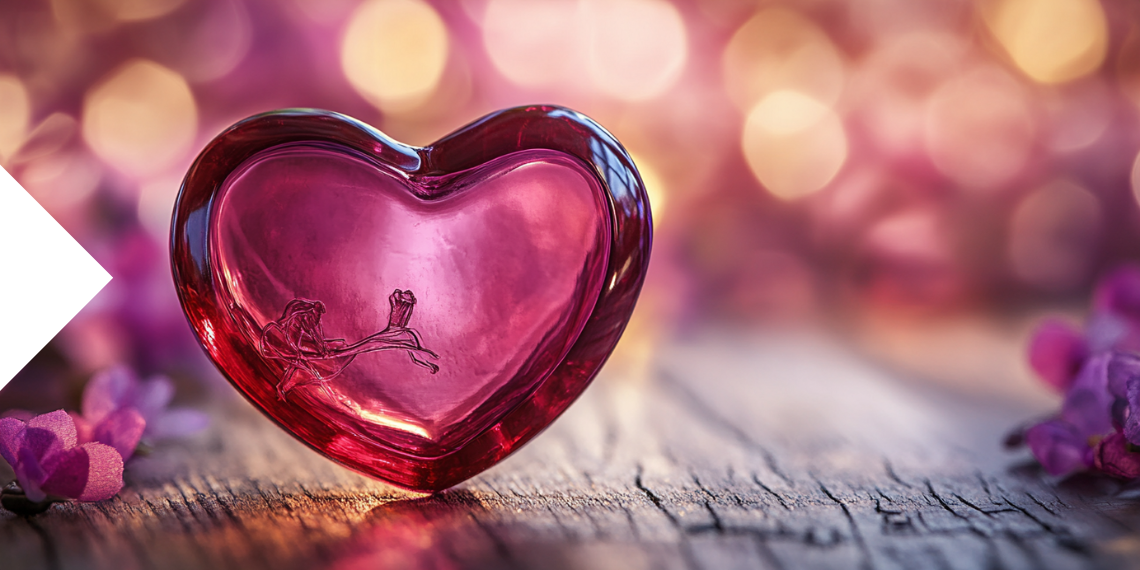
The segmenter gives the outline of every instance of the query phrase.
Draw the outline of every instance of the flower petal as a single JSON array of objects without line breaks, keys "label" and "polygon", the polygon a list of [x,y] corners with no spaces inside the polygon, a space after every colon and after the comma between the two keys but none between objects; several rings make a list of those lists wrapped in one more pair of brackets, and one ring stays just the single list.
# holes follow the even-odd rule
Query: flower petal
[{"label": "flower petal", "polygon": [[1140,476],[1140,453],[1132,452],[1128,450],[1127,442],[1121,433],[1117,432],[1110,435],[1099,442],[1094,451],[1094,467],[1099,470],[1109,475],[1127,479],[1134,479]]},{"label": "flower petal", "polygon": [[19,420],[14,418],[2,418],[0,421],[0,456],[11,466],[15,468],[17,461],[17,454],[23,440],[23,432],[26,427],[25,422]]},{"label": "flower petal", "polygon": [[103,371],[93,376],[88,382],[84,390],[82,405],[82,414],[91,422],[98,423],[107,415],[133,400],[137,389],[138,381],[133,371],[128,367],[121,365]]},{"label": "flower petal", "polygon": [[1127,390],[1128,382],[1135,378],[1140,378],[1140,357],[1133,354],[1122,352],[1114,352],[1108,364],[1107,371],[1107,389],[1114,398],[1127,398]]},{"label": "flower petal", "polygon": [[17,455],[17,462],[16,470],[18,474],[22,473],[26,478],[37,483],[41,483],[49,474],[40,457],[37,456],[33,450],[24,445],[19,451]]},{"label": "flower petal", "polygon": [[113,497],[122,487],[123,460],[118,452],[109,446],[98,443],[88,443],[61,453],[58,460],[52,465],[53,469],[47,480],[42,484],[43,491],[52,495],[76,499],[83,501],[96,501]]},{"label": "flower petal", "polygon": [[1127,319],[1111,313],[1095,313],[1088,319],[1085,330],[1085,340],[1090,352],[1094,353],[1112,349],[1127,341],[1131,328]]},{"label": "flower petal", "polygon": [[74,447],[77,443],[77,433],[75,424],[70,415],[62,409],[35,417],[27,421],[27,427],[47,430],[60,440],[64,449]]},{"label": "flower petal", "polygon": [[1129,412],[1126,417],[1123,429],[1124,435],[1128,441],[1136,445],[1140,445],[1140,377],[1133,377],[1127,383],[1127,401]]},{"label": "flower petal", "polygon": [[1059,420],[1050,420],[1030,427],[1025,436],[1027,445],[1046,471],[1053,475],[1064,475],[1076,470],[1087,467],[1085,457],[1089,449],[1086,438],[1082,437],[1071,425]]},{"label": "flower petal", "polygon": [[1108,352],[1093,357],[1087,360],[1068,391],[1062,406],[1061,418],[1077,429],[1081,436],[1086,437],[1097,435],[1105,435],[1112,431],[1112,404],[1114,399],[1108,390],[1108,364],[1112,357]]},{"label": "flower petal", "polygon": [[141,414],[133,408],[127,407],[116,411],[105,417],[105,419],[94,427],[93,434],[93,441],[107,445],[115,449],[125,462],[132,456],[146,427],[146,422]]},{"label": "flower petal", "polygon": [[132,404],[149,423],[164,411],[173,398],[175,390],[173,384],[169,378],[157,374],[139,385],[136,395]]},{"label": "flower petal", "polygon": [[1079,331],[1067,323],[1058,319],[1049,319],[1038,326],[1030,342],[1029,359],[1031,366],[1047,384],[1062,392],[1066,391],[1072,383],[1089,352],[1085,339]]},{"label": "flower petal", "polygon": [[88,453],[90,469],[86,487],[78,498],[81,501],[96,501],[108,499],[117,494],[123,488],[123,458],[111,447],[95,443],[89,443],[80,447]]},{"label": "flower petal", "polygon": [[14,470],[17,479],[26,496],[34,502],[42,501],[46,496],[40,487],[49,474],[33,451],[26,447],[21,447],[18,454],[18,460]]},{"label": "flower petal", "polygon": [[1093,300],[1093,307],[1096,312],[1109,312],[1133,320],[1140,320],[1140,266],[1129,264],[1117,268],[1100,280],[1094,293]]},{"label": "flower petal", "polygon": [[81,445],[82,444],[87,443],[93,440],[94,425],[81,415],[79,413],[71,411],[69,413],[75,425],[77,433],[77,444]]},{"label": "flower petal", "polygon": [[208,415],[200,411],[186,408],[177,408],[166,411],[153,422],[147,424],[145,436],[151,440],[160,440],[187,436],[202,430],[208,426],[210,419]]}]

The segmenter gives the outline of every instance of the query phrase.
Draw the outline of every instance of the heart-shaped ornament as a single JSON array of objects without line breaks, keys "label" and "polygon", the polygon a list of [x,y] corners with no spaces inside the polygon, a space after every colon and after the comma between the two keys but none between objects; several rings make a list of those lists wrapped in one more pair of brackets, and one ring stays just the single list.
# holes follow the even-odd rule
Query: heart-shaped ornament
[{"label": "heart-shaped ornament", "polygon": [[355,120],[325,111],[291,110],[258,115],[238,123],[210,142],[189,170],[174,208],[171,239],[173,275],[183,308],[202,346],[219,369],[246,397],[288,432],[324,455],[352,469],[408,489],[428,492],[452,486],[495,464],[542,431],[582,393],[615,346],[631,314],[643,281],[651,248],[651,215],[646,193],[631,159],[614,137],[584,115],[558,107],[524,107],[493,113],[425,148],[406,146]]}]

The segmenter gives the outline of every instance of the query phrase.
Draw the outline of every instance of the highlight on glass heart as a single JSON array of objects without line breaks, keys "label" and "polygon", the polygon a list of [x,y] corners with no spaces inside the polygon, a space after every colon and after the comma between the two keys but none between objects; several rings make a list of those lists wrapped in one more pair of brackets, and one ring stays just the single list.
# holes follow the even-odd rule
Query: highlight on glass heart
[{"label": "highlight on glass heart", "polygon": [[319,110],[285,110],[259,115],[236,124],[208,144],[188,172],[175,207],[171,238],[174,281],[185,313],[207,355],[242,394],[293,436],[331,459],[360,472],[412,490],[433,491],[452,486],[497,463],[542,431],[584,391],[614,348],[633,311],[647,268],[651,245],[651,206],[633,161],[614,137],[586,116],[561,107],[531,105],[490,114],[423,148],[404,145],[351,118]]}]

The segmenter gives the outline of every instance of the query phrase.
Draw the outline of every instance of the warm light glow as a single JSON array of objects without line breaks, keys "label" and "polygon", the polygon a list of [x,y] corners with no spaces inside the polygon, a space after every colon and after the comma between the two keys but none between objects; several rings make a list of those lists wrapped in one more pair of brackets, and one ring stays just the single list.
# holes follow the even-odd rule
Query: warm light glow
[{"label": "warm light glow", "polygon": [[98,156],[113,166],[129,174],[142,177],[161,172],[186,155],[196,135],[197,123],[197,108],[192,94],[185,80],[173,71],[147,60],[134,60],[123,65],[87,94],[84,105],[83,136]]},{"label": "warm light glow", "polygon": [[1116,78],[1121,90],[1135,105],[1140,106],[1140,26],[1133,24],[1132,30],[1125,39],[1119,49],[1116,64]]},{"label": "warm light glow", "polygon": [[365,421],[374,424],[416,435],[425,439],[432,439],[432,435],[427,429],[420,425],[391,416],[382,412],[375,412],[365,408],[354,400],[344,395],[326,390],[327,395],[334,397],[336,401]]},{"label": "warm light glow", "polygon": [[97,4],[105,10],[108,14],[121,21],[139,21],[151,19],[167,14],[183,4],[184,0],[96,0]]},{"label": "warm light glow", "polygon": [[966,50],[965,42],[949,34],[923,32],[895,36],[885,41],[863,58],[854,77],[845,103],[851,105],[857,118],[867,130],[878,147],[891,155],[910,156],[922,152],[923,125],[927,100],[948,77],[955,73]]},{"label": "warm light glow", "polygon": [[687,57],[687,35],[681,16],[672,4],[661,0],[595,0],[586,4],[587,24],[590,31],[589,74],[600,91],[615,98],[626,100],[640,100],[659,95],[673,85],[679,77]]},{"label": "warm light glow", "polygon": [[655,226],[667,207],[668,201],[663,179],[655,167],[644,157],[640,155],[631,155],[646,190],[651,207],[653,220]]},{"label": "warm light glow", "polygon": [[212,81],[226,76],[238,66],[247,55],[252,45],[252,24],[246,7],[241,2],[222,2],[209,5],[207,11],[198,18],[192,30],[179,44],[178,58],[170,64],[178,70],[190,81],[195,83]]},{"label": "warm light glow", "polygon": [[54,152],[70,141],[78,130],[78,122],[67,113],[55,112],[44,119],[29,132],[23,144],[14,155],[12,160],[19,163],[27,162]]},{"label": "warm light glow", "polygon": [[924,132],[927,151],[938,169],[949,178],[969,189],[992,189],[1006,183],[1022,169],[1033,143],[1034,124],[1026,94],[1017,82],[996,68],[981,68],[949,82],[937,91],[927,106]]},{"label": "warm light glow", "polygon": [[341,54],[342,67],[349,81],[359,93],[385,111],[400,111],[414,108],[429,97],[440,82],[448,57],[448,34],[444,23],[432,7],[420,0],[372,0],[360,6],[353,14],[343,39]]},{"label": "warm light glow", "polygon": [[869,229],[865,237],[867,246],[878,255],[895,261],[910,260],[923,260],[935,265],[949,262],[951,255],[945,230],[936,211],[931,209],[918,207],[893,214],[882,219]]},{"label": "warm light glow", "polygon": [[19,180],[28,192],[48,211],[54,213],[80,205],[94,192],[103,174],[98,161],[83,151],[50,153],[29,161],[23,167]]},{"label": "warm light glow", "polygon": [[293,0],[293,3],[303,15],[315,22],[322,24],[330,24],[347,19],[348,15],[358,2],[358,0]]},{"label": "warm light glow", "polygon": [[6,161],[22,144],[27,134],[30,116],[30,103],[26,88],[18,78],[12,75],[0,74],[0,161]]},{"label": "warm light glow", "polygon": [[1131,171],[1131,179],[1130,179],[1133,195],[1139,206],[1140,204],[1140,154],[1137,154],[1136,158],[1134,159]]},{"label": "warm light glow", "polygon": [[1097,69],[1103,61],[1107,51],[1108,37],[1106,19],[1099,0],[991,0],[983,4],[983,15],[991,31],[1021,70],[1034,80],[1044,83],[1060,83],[1085,75]]},{"label": "warm light glow", "polygon": [[792,199],[815,192],[826,186],[836,175],[846,159],[847,153],[846,135],[838,117],[828,106],[800,92],[783,90],[768,95],[750,111],[745,123],[742,146],[747,161],[757,179],[773,194],[784,199]]},{"label": "warm light glow", "polygon": [[1086,148],[1098,141],[1108,128],[1113,112],[1114,94],[1105,82],[1097,78],[1090,78],[1063,87],[1050,90],[1042,94],[1041,101],[1045,118],[1048,123],[1048,145],[1056,151],[1067,152]]},{"label": "warm light glow", "polygon": [[1015,210],[1010,223],[1009,256],[1014,272],[1020,279],[1044,289],[1056,291],[1070,290],[1083,284],[1091,271],[1102,218],[1101,205],[1096,196],[1079,186],[1067,181],[1055,181],[1024,197]]},{"label": "warm light glow", "polygon": [[844,85],[844,65],[840,55],[826,34],[809,20],[797,13],[783,8],[770,8],[757,13],[735,33],[725,51],[723,62],[726,85],[730,95],[739,108],[746,110],[773,91],[781,89],[793,89],[827,105],[832,105],[837,101]]},{"label": "warm light glow", "polygon": [[137,209],[137,215],[140,222],[159,240],[165,241],[169,234],[172,214],[175,202],[182,180],[182,176],[170,176],[160,178],[142,185],[139,195]]},{"label": "warm light glow", "polygon": [[537,2],[530,0],[491,0],[486,7],[483,19],[483,40],[488,54],[495,68],[515,85],[533,87],[552,85],[569,78],[582,56],[584,34],[577,33],[580,23],[579,4],[571,0],[548,0]]}]

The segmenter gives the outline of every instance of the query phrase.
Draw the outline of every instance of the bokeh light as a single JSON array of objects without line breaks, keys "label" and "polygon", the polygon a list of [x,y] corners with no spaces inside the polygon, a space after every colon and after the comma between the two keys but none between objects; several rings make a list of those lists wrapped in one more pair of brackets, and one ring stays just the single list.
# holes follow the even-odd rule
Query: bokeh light
[{"label": "bokeh light", "polygon": [[1051,291],[1067,291],[1084,284],[1090,275],[1094,259],[1091,254],[1096,248],[1103,218],[1099,199],[1087,190],[1069,181],[1059,180],[1047,184],[1024,197],[1014,211],[1010,225],[1009,255],[1014,273],[1021,279],[1039,288]]},{"label": "bokeh light", "polygon": [[1099,0],[991,0],[983,3],[982,12],[991,31],[1016,64],[1026,75],[1041,83],[1060,83],[1086,75],[1097,69],[1105,58],[1108,41],[1108,33],[1105,15]]},{"label": "bokeh light", "polygon": [[878,221],[867,231],[861,244],[858,277],[852,282],[870,303],[888,310],[943,307],[960,302],[967,290],[966,279],[959,267],[952,245],[944,214],[931,207],[916,206],[891,214]]},{"label": "bokeh light", "polygon": [[796,12],[785,8],[776,7],[765,9],[757,13],[734,33],[724,53],[723,66],[726,85],[729,94],[740,109],[747,110],[773,91],[784,89],[793,89],[827,105],[835,103],[843,89],[845,77],[844,63],[839,53],[827,35],[813,22]]},{"label": "bokeh light", "polygon": [[1140,13],[1131,24],[1131,30],[1125,38],[1120,48],[1116,59],[1115,74],[1121,88],[1122,93],[1135,105],[1140,106]]},{"label": "bokeh light", "polygon": [[224,1],[195,5],[188,8],[194,10],[193,17],[185,17],[190,26],[179,36],[176,49],[164,38],[154,42],[155,52],[163,54],[171,67],[176,70],[192,83],[209,82],[226,76],[238,66],[249,52],[252,42],[252,25],[247,8],[242,2]]},{"label": "bokeh light", "polygon": [[664,214],[668,207],[668,195],[664,180],[658,171],[656,165],[643,155],[631,153],[631,157],[636,165],[651,204],[654,225],[655,227]]},{"label": "bokeh light", "polygon": [[323,25],[336,23],[341,21],[349,15],[354,7],[358,4],[359,0],[292,0],[297,9],[305,16],[313,21]]},{"label": "bokeh light", "polygon": [[584,49],[584,39],[580,33],[580,4],[573,0],[551,0],[540,2],[525,0],[490,0],[485,9],[482,25],[484,46],[495,68],[510,81],[519,86],[532,87],[552,85],[569,78],[579,65]]},{"label": "bokeh light", "polygon": [[913,33],[890,37],[872,50],[859,65],[858,74],[852,83],[851,99],[857,115],[877,145],[887,153],[899,156],[907,156],[922,152],[922,141],[927,102],[933,94],[946,80],[948,74],[959,67],[967,49],[966,43],[957,37],[942,33]]},{"label": "bokeh light", "polygon": [[933,96],[928,106],[925,124],[925,143],[932,160],[943,174],[967,189],[993,189],[1007,182],[1020,171],[1027,159],[1034,140],[1034,119],[1028,109],[1029,103],[1022,87],[1005,73],[994,67],[982,67],[968,72],[941,87]]},{"label": "bokeh light", "polygon": [[169,13],[179,7],[186,0],[94,0],[97,4],[116,19],[129,22],[146,20],[156,18]]},{"label": "bokeh light", "polygon": [[171,212],[173,211],[176,198],[183,178],[179,175],[163,176],[148,182],[141,187],[138,198],[137,213],[138,219],[147,230],[159,240],[165,240],[169,233]]},{"label": "bokeh light", "polygon": [[197,106],[187,83],[180,75],[156,63],[146,60],[131,60],[115,70],[101,83],[88,92],[84,102],[83,133],[85,139],[97,155],[119,170],[141,178],[161,172],[188,154],[197,131]]},{"label": "bokeh light", "polygon": [[21,145],[27,132],[31,112],[28,94],[26,89],[18,77],[7,74],[0,74],[0,162],[7,160]]},{"label": "bokeh light", "polygon": [[20,164],[28,162],[55,152],[72,140],[78,130],[78,125],[76,120],[68,114],[56,111],[44,119],[29,133],[10,162]]},{"label": "bokeh light", "polygon": [[745,122],[742,146],[747,161],[757,179],[773,194],[784,199],[792,199],[812,193],[824,187],[832,180],[847,157],[847,140],[843,127],[835,113],[826,105],[802,93],[790,89],[772,92],[750,111]]},{"label": "bokeh light", "polygon": [[1140,205],[1140,153],[1138,153],[1133,160],[1132,167],[1130,173],[1130,184],[1133,196],[1137,204]]},{"label": "bokeh light", "polygon": [[66,214],[67,210],[80,206],[93,195],[102,177],[102,169],[98,161],[81,150],[47,154],[29,162],[20,170],[20,181],[27,191],[50,213],[54,215]]},{"label": "bokeh light", "polygon": [[[571,107],[595,119],[632,151],[654,208],[656,252],[638,314],[652,331],[640,339],[644,356],[675,327],[722,318],[759,323],[786,315],[842,321],[917,311],[924,316],[999,309],[1002,316],[1084,298],[1094,275],[1126,260],[1140,260],[1140,10],[1129,0],[372,0],[0,0],[0,162],[99,260],[148,277],[129,282],[117,274],[91,315],[82,315],[48,354],[80,368],[127,357],[167,370],[166,345],[130,301],[171,289],[163,252],[174,194],[196,150],[228,125],[253,113],[295,106],[323,108],[356,117],[409,144],[425,145],[485,113],[511,106],[547,103]],[[185,334],[178,306],[155,304]],[[192,343],[180,355],[201,358]]]},{"label": "bokeh light", "polygon": [[431,6],[418,0],[370,0],[359,7],[352,15],[344,36],[341,51],[341,63],[348,80],[359,93],[383,110],[398,111],[414,108],[430,96],[439,83],[447,62],[449,45],[447,29],[439,15]]},{"label": "bokeh light", "polygon": [[1090,78],[1050,90],[1041,97],[1042,105],[1048,124],[1048,145],[1054,150],[1060,152],[1070,152],[1086,148],[1098,141],[1108,128],[1112,113],[1112,94],[1110,88],[1101,80]]},{"label": "bokeh light", "polygon": [[639,100],[659,95],[674,84],[680,75],[686,60],[688,47],[685,26],[678,11],[672,4],[662,0],[594,0],[586,4],[590,32],[589,71],[591,77],[601,92],[618,99]]}]

